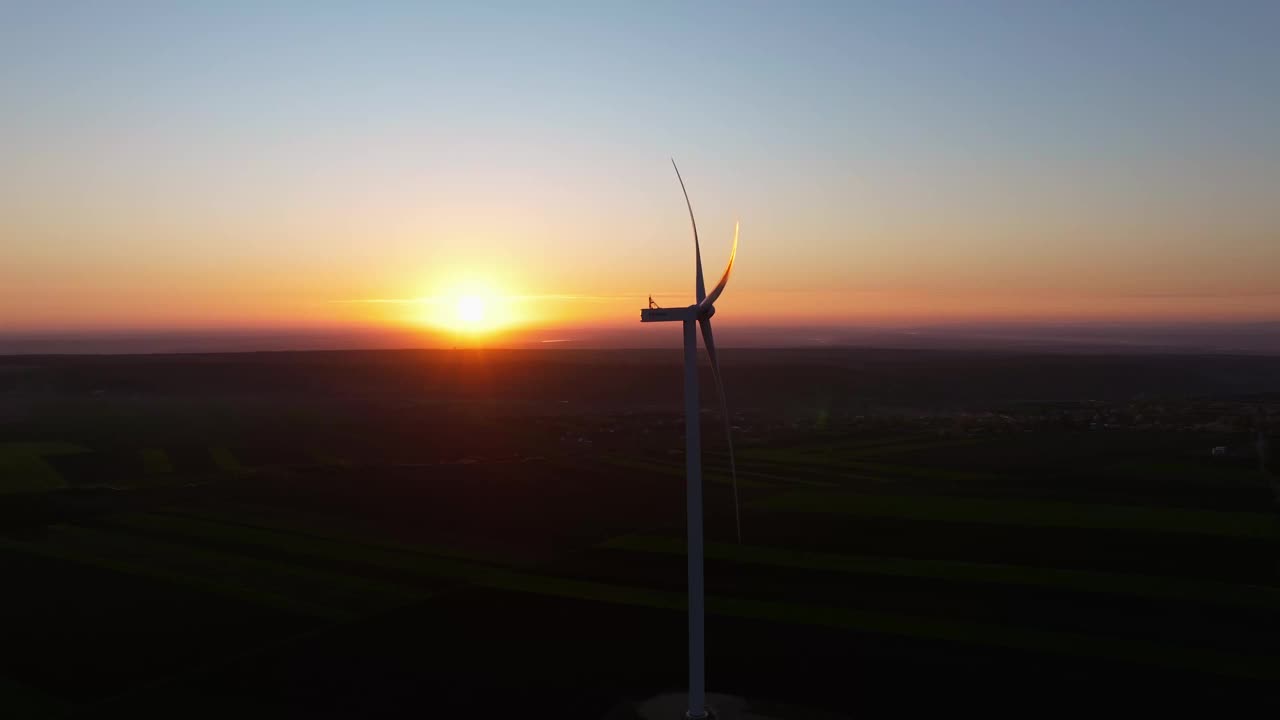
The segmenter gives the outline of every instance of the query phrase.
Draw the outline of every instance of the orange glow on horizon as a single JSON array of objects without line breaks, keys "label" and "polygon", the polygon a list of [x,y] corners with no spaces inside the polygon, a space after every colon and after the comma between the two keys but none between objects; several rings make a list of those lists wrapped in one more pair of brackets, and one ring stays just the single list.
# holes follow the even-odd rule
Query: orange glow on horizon
[{"label": "orange glow on horizon", "polygon": [[[499,292],[486,283],[459,281],[428,295],[328,299],[318,293],[290,298],[262,296],[200,297],[183,304],[147,293],[75,297],[78,312],[70,312],[71,302],[28,305],[13,303],[23,313],[8,317],[1,327],[8,332],[104,332],[170,330],[362,327],[418,331],[447,338],[495,343],[511,333],[633,326],[640,334],[639,311],[647,303],[647,294],[540,293],[524,294]],[[1275,320],[1280,314],[1280,293],[1177,294],[1102,292],[1082,293],[1064,289],[987,291],[966,289],[790,290],[754,288],[736,274],[718,302],[717,324],[741,326],[825,325],[836,326],[946,325],[955,323],[1154,322],[1242,322]],[[653,292],[654,300],[668,308],[692,303],[692,287],[689,292]]]},{"label": "orange glow on horizon", "polygon": [[[442,232],[449,251],[423,249],[435,235],[403,229],[403,236],[375,231],[377,251],[361,256],[315,251],[286,273],[282,262],[230,263],[213,267],[159,254],[149,261],[121,266],[116,259],[93,263],[78,257],[31,255],[23,272],[0,266],[0,332],[63,333],[180,330],[365,328],[419,335],[428,344],[466,343],[493,346],[528,335],[557,336],[595,328],[632,329],[642,338],[637,316],[650,295],[666,308],[689,305],[694,295],[688,230],[678,212],[665,212],[659,227],[620,231],[617,239],[580,254],[570,253],[558,236],[503,226]],[[907,254],[879,234],[838,244],[786,245],[780,230],[758,229],[755,224],[718,306],[717,324],[740,327],[945,325],[962,323],[1153,322],[1244,322],[1280,320],[1280,299],[1266,262],[1183,265],[1170,260],[1139,273],[1120,245],[1107,264],[1073,256],[1069,245],[1042,244],[1046,259],[1001,255],[998,263],[938,245],[928,254]],[[704,268],[714,278],[731,251],[732,224],[700,223]],[[528,242],[503,244],[511,236]]]},{"label": "orange glow on horizon", "polygon": [[503,332],[528,323],[526,315],[520,312],[511,295],[496,291],[494,285],[473,275],[460,274],[458,278],[445,283],[439,291],[429,296],[385,303],[393,305],[408,305],[411,309],[406,317],[387,317],[381,324],[424,327],[464,341],[498,338]]}]

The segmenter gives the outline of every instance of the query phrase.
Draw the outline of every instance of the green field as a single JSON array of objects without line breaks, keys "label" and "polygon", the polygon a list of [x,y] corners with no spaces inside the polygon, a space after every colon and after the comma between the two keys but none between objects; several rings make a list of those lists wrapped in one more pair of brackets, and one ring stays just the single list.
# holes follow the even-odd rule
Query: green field
[{"label": "green field", "polygon": [[1077,503],[935,496],[902,496],[841,492],[791,492],[760,501],[756,507],[768,511],[877,516],[943,522],[982,523],[1086,529],[1186,533],[1272,540],[1280,538],[1280,520],[1272,513],[1238,511],[1234,512],[1112,505],[1089,505]]},{"label": "green field", "polygon": [[87,452],[86,448],[71,443],[43,442],[27,443],[0,443],[0,493],[37,492],[67,487],[65,480],[45,459],[49,457]]},{"label": "green field", "polygon": [[[79,377],[78,360],[49,359],[49,383],[68,382],[64,398],[9,426],[0,447],[0,558],[7,577],[0,608],[9,619],[0,669],[0,714],[6,717],[233,716],[366,717],[453,716],[468,708],[509,718],[554,706],[561,716],[636,720],[609,710],[684,685],[686,647],[685,465],[677,400],[649,387],[618,386],[612,374],[570,353],[551,365],[468,366],[478,355],[441,353],[426,370],[417,355],[371,353],[358,377],[343,353],[266,354],[251,357],[99,358]],[[1098,432],[1039,422],[1022,428],[998,411],[914,416],[864,415],[778,386],[776,369],[758,374],[761,410],[744,400],[735,441],[744,544],[737,544],[727,447],[713,411],[704,418],[708,670],[713,690],[849,713],[850,687],[860,700],[854,715],[874,715],[877,702],[907,716],[917,701],[1041,714],[1045,702],[1090,712],[1118,695],[1152,712],[1187,709],[1183,698],[1277,702],[1280,526],[1265,479],[1246,456],[1210,457],[1210,446],[1246,447],[1240,434],[1154,429]],[[824,355],[800,377],[841,378],[850,372]],[[627,353],[609,360],[669,371],[665,354],[650,367]],[[1214,399],[1197,411],[1214,419],[1233,401]]]}]

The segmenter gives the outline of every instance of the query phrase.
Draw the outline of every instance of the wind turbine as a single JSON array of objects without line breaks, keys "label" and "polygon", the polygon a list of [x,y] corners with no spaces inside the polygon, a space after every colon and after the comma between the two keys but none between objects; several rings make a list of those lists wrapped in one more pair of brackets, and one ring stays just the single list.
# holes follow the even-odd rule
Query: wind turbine
[{"label": "wind turbine", "polygon": [[709,295],[705,290],[696,222],[683,180],[673,159],[673,164],[688,208],[695,242],[695,303],[683,308],[659,308],[650,301],[650,307],[641,311],[641,322],[683,322],[687,495],[687,541],[689,684],[686,719],[709,718],[705,702],[704,594],[703,491],[701,464],[699,388],[697,370],[697,334],[700,327],[711,363],[725,425],[733,489],[737,539],[741,542],[741,526],[730,422],[710,319],[715,313],[714,303],[726,286],[735,260],[738,241],[738,227],[736,223],[729,261],[722,278]]}]

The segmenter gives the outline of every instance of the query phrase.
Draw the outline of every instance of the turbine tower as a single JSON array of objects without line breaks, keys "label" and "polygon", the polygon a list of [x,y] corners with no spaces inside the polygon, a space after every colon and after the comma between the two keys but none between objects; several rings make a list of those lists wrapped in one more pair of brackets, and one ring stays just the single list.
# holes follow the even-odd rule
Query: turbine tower
[{"label": "turbine tower", "polygon": [[737,539],[741,542],[741,526],[730,423],[710,320],[715,312],[714,303],[724,290],[733,267],[738,241],[738,227],[736,223],[730,257],[724,275],[709,295],[705,290],[696,222],[682,178],[673,159],[673,164],[688,208],[695,242],[695,303],[683,308],[659,308],[650,301],[650,307],[641,311],[641,322],[683,322],[687,495],[687,536],[689,683],[686,719],[709,718],[705,702],[703,492],[701,465],[699,388],[697,370],[697,335],[700,328],[711,364],[725,426],[733,488]]}]

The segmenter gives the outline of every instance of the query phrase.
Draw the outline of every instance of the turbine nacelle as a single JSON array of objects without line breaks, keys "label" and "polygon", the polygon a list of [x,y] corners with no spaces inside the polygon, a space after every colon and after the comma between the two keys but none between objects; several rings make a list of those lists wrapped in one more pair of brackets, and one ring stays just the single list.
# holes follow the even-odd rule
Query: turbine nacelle
[{"label": "turbine nacelle", "polygon": [[715,314],[714,306],[691,305],[683,308],[646,308],[641,310],[641,322],[661,322],[694,321],[702,319],[708,319]]}]

